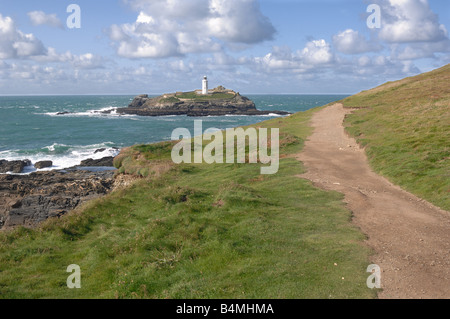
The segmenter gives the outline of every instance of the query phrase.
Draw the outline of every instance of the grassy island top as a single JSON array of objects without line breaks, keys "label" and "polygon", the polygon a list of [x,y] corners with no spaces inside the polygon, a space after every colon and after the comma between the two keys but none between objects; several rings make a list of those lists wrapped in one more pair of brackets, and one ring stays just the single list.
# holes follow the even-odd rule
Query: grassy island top
[{"label": "grassy island top", "polygon": [[180,92],[165,94],[162,97],[165,102],[174,102],[183,101],[190,100],[188,101],[205,100],[223,100],[232,99],[240,94],[232,90],[226,89],[222,86],[220,86],[209,91],[209,94],[203,95],[200,90],[193,91],[187,92]]}]

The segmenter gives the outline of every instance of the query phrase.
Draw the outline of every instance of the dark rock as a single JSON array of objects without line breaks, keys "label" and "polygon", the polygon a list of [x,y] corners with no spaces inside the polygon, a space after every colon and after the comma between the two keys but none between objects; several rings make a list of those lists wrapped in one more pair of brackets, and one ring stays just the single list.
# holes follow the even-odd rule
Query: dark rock
[{"label": "dark rock", "polygon": [[59,116],[60,115],[74,114],[71,112],[66,111],[62,112],[59,112],[55,114]]},{"label": "dark rock", "polygon": [[148,95],[140,95],[136,97],[135,97],[129,106],[129,107],[134,108],[139,108],[141,107],[149,100]]},{"label": "dark rock", "polygon": [[[107,150],[109,148],[99,148],[101,149],[97,149],[94,153],[95,154],[103,152]],[[112,147],[109,149],[118,150],[120,149],[116,147]]]},{"label": "dark rock", "polygon": [[34,165],[35,168],[38,169],[48,168],[53,166],[53,162],[51,161],[38,161],[40,162],[36,162]]},{"label": "dark rock", "polygon": [[22,204],[23,203],[19,200],[15,200],[17,201],[13,201],[13,203],[11,205],[12,208],[20,208]]},{"label": "dark rock", "polygon": [[111,108],[113,109],[111,109],[100,111],[95,111],[92,113],[103,114],[110,114],[116,109]]},{"label": "dark rock", "polygon": [[101,149],[97,149],[94,153],[95,154],[102,152],[103,152],[107,149],[105,148],[99,148]]},{"label": "dark rock", "polygon": [[103,195],[109,193],[114,185],[114,171],[94,172],[76,170],[65,173],[61,171],[38,172],[27,175],[0,175],[0,228],[4,227],[8,228],[21,225],[28,227],[32,227],[49,218],[54,217],[59,217],[74,209],[84,202]]},{"label": "dark rock", "polygon": [[32,165],[30,160],[8,161],[6,160],[0,160],[0,173],[9,173],[7,172],[14,173],[20,173],[23,171],[24,167]]},{"label": "dark rock", "polygon": [[88,159],[81,162],[80,166],[89,167],[111,167],[115,166],[113,164],[114,157],[110,156],[112,157],[106,157],[99,159]]}]

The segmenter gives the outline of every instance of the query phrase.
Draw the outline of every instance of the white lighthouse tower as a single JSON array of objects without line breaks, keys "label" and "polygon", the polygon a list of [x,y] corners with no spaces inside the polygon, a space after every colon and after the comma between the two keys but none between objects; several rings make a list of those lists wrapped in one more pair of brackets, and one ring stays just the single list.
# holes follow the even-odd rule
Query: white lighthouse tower
[{"label": "white lighthouse tower", "polygon": [[204,76],[203,82],[202,85],[202,93],[203,95],[207,95],[208,93],[208,81],[207,76]]}]

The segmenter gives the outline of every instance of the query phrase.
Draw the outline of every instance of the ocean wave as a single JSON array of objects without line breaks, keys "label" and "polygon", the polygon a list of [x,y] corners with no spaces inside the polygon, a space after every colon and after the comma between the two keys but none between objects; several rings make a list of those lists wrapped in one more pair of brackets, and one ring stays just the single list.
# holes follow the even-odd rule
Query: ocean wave
[{"label": "ocean wave", "polygon": [[[227,114],[223,116],[228,117],[248,117],[252,115],[239,115],[231,114]],[[220,116],[210,116],[213,117],[222,117]]]},{"label": "ocean wave", "polygon": [[277,114],[273,113],[268,113],[270,114],[262,115],[260,116],[267,117],[283,117],[284,115]]},{"label": "ocean wave", "polygon": [[[258,117],[282,117],[285,115],[282,115],[274,113],[268,113],[270,114],[256,115],[238,115],[230,114],[224,116],[226,117]],[[214,117],[216,116],[211,116]]]},{"label": "ocean wave", "polygon": [[[102,143],[89,145],[69,145],[54,143],[54,144],[37,149],[31,150],[9,150],[0,152],[0,159],[4,159],[9,161],[29,159],[33,165],[25,167],[23,173],[28,174],[37,171],[47,171],[57,169],[63,169],[75,166],[80,165],[81,161],[88,159],[99,159],[110,156],[114,157],[118,155],[120,151],[118,148],[111,146],[115,144],[111,142],[106,142]],[[53,167],[42,169],[35,169],[34,164],[40,161],[53,161]]]},{"label": "ocean wave", "polygon": [[39,113],[49,116],[56,117],[64,116],[65,117],[102,117],[115,116],[113,117],[120,116],[124,116],[124,115],[117,113],[117,111],[118,107],[105,107],[105,108],[90,110],[79,112],[61,111],[57,112],[53,112]]}]

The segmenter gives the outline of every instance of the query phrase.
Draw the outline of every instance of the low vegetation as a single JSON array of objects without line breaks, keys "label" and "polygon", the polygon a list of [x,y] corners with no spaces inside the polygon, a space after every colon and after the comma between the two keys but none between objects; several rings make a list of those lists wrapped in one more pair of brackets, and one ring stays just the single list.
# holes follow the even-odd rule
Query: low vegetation
[{"label": "low vegetation", "polygon": [[176,97],[172,96],[171,97],[163,98],[160,100],[160,103],[177,103],[181,101]]},{"label": "low vegetation", "polygon": [[222,100],[227,99],[231,99],[236,96],[235,95],[235,94],[223,92],[214,92],[208,95],[197,94],[194,90],[193,92],[187,92],[181,93],[176,95],[176,98],[181,99],[205,100],[213,100],[218,99]]},{"label": "low vegetation", "polygon": [[387,83],[377,88],[347,98],[342,101],[345,106],[359,109],[345,119],[348,132],[356,138],[361,145],[365,147],[372,167],[379,173],[389,178],[392,182],[446,210],[450,210],[450,65],[441,68],[428,73],[394,82]]},{"label": "low vegetation", "polygon": [[[316,109],[256,124],[254,127],[280,128],[281,161],[278,175],[260,175],[260,164],[172,164],[170,154],[174,141],[126,148],[114,161],[119,173],[136,176],[138,180],[131,186],[89,203],[62,218],[49,220],[36,229],[20,228],[0,233],[0,298],[375,298],[376,292],[367,288],[366,281],[371,252],[363,245],[364,237],[351,223],[351,213],[344,207],[342,195],[317,189],[310,182],[296,177],[305,170],[294,155],[301,151],[304,141],[311,132],[308,122]],[[449,146],[450,65],[429,73],[387,84],[342,100],[344,106],[359,109],[346,119],[347,130],[365,147],[374,169],[414,193],[446,209],[450,209]],[[77,264],[81,267],[82,289],[67,289],[67,266]],[[176,98],[190,98],[194,91]]]},{"label": "low vegetation", "polygon": [[[127,149],[116,159],[115,164],[123,174],[131,174],[142,177],[131,186],[94,201],[60,219],[49,220],[36,229],[21,228],[0,234],[0,298],[374,298],[375,292],[367,288],[366,282],[370,251],[363,245],[364,237],[351,223],[351,215],[342,202],[343,196],[335,192],[326,192],[313,187],[310,182],[296,177],[305,170],[294,157],[303,147],[303,142],[311,132],[308,122],[314,110],[259,123],[254,126],[280,128],[281,160],[278,175],[260,175],[260,164],[171,164],[170,153],[172,142],[135,146]],[[76,264],[81,267],[82,289],[67,289],[67,265]]]}]

